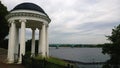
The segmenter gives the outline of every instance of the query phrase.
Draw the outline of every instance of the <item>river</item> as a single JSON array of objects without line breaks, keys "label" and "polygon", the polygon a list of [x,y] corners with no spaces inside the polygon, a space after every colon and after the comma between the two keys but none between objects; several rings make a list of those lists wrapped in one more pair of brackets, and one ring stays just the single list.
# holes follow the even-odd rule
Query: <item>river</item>
[{"label": "river", "polygon": [[[102,54],[101,51],[102,53],[102,48],[78,48],[64,47],[60,47],[57,49],[54,47],[50,47],[50,56],[51,56],[63,59],[76,61],[83,62],[92,62],[90,63],[95,62],[103,62],[107,61],[110,57],[107,55]],[[96,65],[98,66],[92,65],[87,65],[89,66],[85,65],[86,66],[82,65],[79,64],[80,67],[83,68],[81,67],[86,68],[100,68],[103,66],[101,65]]]}]

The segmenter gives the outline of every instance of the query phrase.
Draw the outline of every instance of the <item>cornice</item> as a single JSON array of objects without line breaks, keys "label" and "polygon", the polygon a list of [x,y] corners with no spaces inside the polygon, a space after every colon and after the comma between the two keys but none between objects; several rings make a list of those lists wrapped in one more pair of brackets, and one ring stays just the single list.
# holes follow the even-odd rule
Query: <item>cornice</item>
[{"label": "cornice", "polygon": [[47,16],[42,15],[33,13],[25,12],[14,12],[16,13],[11,13],[6,16],[7,21],[9,18],[16,17],[21,17],[19,16],[23,17],[21,16],[26,17],[30,17],[41,18],[47,20],[49,23],[51,21],[49,17]]}]

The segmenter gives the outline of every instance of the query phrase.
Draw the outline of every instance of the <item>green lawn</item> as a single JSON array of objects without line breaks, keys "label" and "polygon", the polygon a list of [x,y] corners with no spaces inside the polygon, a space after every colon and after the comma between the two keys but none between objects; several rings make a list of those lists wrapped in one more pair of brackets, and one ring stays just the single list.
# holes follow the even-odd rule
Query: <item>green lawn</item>
[{"label": "green lawn", "polygon": [[44,59],[49,62],[60,65],[65,66],[67,66],[67,64],[71,64],[70,63],[57,58],[52,57],[46,58],[40,57],[42,56],[38,56],[34,58],[40,60]]}]

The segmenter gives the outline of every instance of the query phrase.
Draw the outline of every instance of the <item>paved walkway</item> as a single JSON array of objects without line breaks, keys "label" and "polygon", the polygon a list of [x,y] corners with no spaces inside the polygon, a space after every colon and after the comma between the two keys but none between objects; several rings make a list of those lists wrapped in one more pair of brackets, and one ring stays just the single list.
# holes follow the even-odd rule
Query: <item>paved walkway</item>
[{"label": "paved walkway", "polygon": [[23,65],[19,64],[8,64],[0,63],[0,68],[25,68]]},{"label": "paved walkway", "polygon": [[0,48],[0,68],[25,68],[23,65],[19,64],[7,64],[3,63],[7,57],[7,50]]}]

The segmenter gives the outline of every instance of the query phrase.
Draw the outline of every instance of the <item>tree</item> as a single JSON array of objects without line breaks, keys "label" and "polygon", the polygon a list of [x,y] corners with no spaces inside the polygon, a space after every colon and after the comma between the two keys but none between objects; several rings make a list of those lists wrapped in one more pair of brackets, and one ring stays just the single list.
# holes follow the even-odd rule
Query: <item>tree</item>
[{"label": "tree", "polygon": [[6,19],[5,18],[5,17],[8,13],[7,9],[1,2],[0,0],[0,43],[2,46],[1,42],[2,44],[5,38],[8,34],[9,30],[8,29],[8,24]]},{"label": "tree", "polygon": [[[26,42],[26,53],[31,53],[31,47],[32,39],[28,40]],[[40,40],[35,40],[35,54],[38,54],[38,41]]]},{"label": "tree", "polygon": [[[102,53],[110,55],[110,60],[107,61],[108,64],[115,65],[119,65],[120,63],[120,23],[118,26],[113,29],[112,28],[112,32],[110,36],[105,36],[107,37],[110,42],[111,40],[111,43],[105,44],[103,48],[101,49],[103,50]],[[116,66],[115,68],[117,68]]]}]

